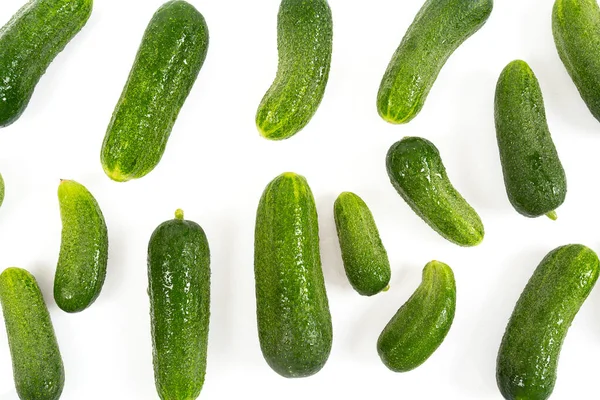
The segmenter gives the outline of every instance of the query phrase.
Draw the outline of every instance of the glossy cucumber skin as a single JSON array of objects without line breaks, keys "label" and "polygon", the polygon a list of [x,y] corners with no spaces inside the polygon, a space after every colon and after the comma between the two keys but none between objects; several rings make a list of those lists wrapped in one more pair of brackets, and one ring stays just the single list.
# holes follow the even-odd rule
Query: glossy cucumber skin
[{"label": "glossy cucumber skin", "polygon": [[82,311],[91,305],[99,295],[105,279],[108,259],[108,236],[107,229],[103,215],[97,202],[91,193],[82,185],[73,181],[63,180],[59,186],[58,193],[62,223],[63,227],[62,231],[61,248],[54,281],[54,297],[57,304],[64,311],[73,313]]},{"label": "glossy cucumber skin", "polygon": [[417,289],[411,297],[398,311],[382,332],[378,340],[377,346],[378,352],[384,364],[394,372],[406,372],[416,368],[425,362],[443,342],[453,322],[456,306],[456,286],[453,271],[448,265],[437,261],[432,261],[425,266],[421,285]]},{"label": "glossy cucumber skin", "polygon": [[453,187],[448,178],[438,150],[431,142],[425,139],[416,137],[406,137],[391,147],[387,155],[387,170],[392,184],[401,196],[415,212],[436,231],[446,239],[461,246],[477,246],[484,238],[484,228],[480,218],[476,212]]},{"label": "glossy cucumber skin", "polygon": [[266,188],[261,198],[257,212],[255,236],[255,272],[258,330],[262,354],[271,368],[284,377],[303,377],[315,374],[323,367],[329,356],[332,344],[332,325],[320,257],[317,213],[312,193],[305,178],[293,173],[284,173],[273,180]]},{"label": "glossy cucumber skin", "polygon": [[178,115],[195,82],[206,56],[209,39],[208,28],[202,15],[190,4],[182,0],[174,0],[166,3],[158,9],[147,27],[127,82],[115,109],[102,146],[101,159],[105,173],[112,179],[120,182],[141,178],[153,170],[158,164],[165,150],[167,142]]},{"label": "glossy cucumber skin", "polygon": [[7,332],[13,368],[14,379],[18,395],[21,400],[55,400],[59,399],[63,389],[65,376],[63,364],[53,326],[45,303],[35,278],[28,272],[19,268],[8,268],[0,276],[0,296]]},{"label": "glossy cucumber skin", "polygon": [[551,396],[556,379],[556,372],[560,351],[568,330],[574,318],[595,284],[599,273],[599,261],[597,255],[590,249],[581,245],[566,245],[551,251],[538,266],[519,299],[507,326],[497,358],[497,384],[505,399],[514,400],[544,400]]},{"label": "glossy cucumber skin", "polygon": [[195,222],[184,220],[182,211],[175,219],[163,223],[152,234],[148,248],[148,271],[154,370],[157,392],[162,400],[196,399],[200,393],[205,379],[210,312],[210,253],[207,239],[201,227]]},{"label": "glossy cucumber skin", "polygon": [[493,0],[427,0],[408,29],[401,43],[394,54],[380,85],[377,101],[378,112],[382,118],[391,123],[398,124],[409,122],[420,112],[433,85],[446,61],[461,44],[484,25],[493,9]]},{"label": "glossy cucumber skin", "polygon": [[503,71],[498,81],[495,99],[495,118],[497,138],[507,194],[512,205],[521,214],[528,217],[537,217],[554,211],[564,202],[567,190],[566,177],[548,127],[542,93],[537,78],[529,66],[523,61],[517,60],[510,63]]},{"label": "glossy cucumber skin", "polygon": [[5,184],[2,176],[0,173],[0,206],[2,205],[4,200],[5,194]]},{"label": "glossy cucumber skin", "polygon": [[56,56],[64,49],[69,42],[85,25],[91,14],[93,4],[92,0],[31,0],[22,7],[0,31],[0,127],[8,126],[19,118],[27,106],[38,82]]},{"label": "glossy cucumber skin", "polygon": [[272,140],[280,140],[289,138],[305,127],[316,112],[325,92],[329,74],[332,50],[333,26],[331,11],[326,0],[282,0],[278,17],[278,46],[279,58],[277,75],[272,85],[263,98],[256,115],[256,124],[262,136]]},{"label": "glossy cucumber skin", "polygon": [[336,200],[334,206],[334,216],[344,265],[347,277],[354,289],[362,295],[371,296],[381,292],[389,285],[391,274],[390,263],[372,214],[368,207],[362,199],[354,193],[344,192]]}]

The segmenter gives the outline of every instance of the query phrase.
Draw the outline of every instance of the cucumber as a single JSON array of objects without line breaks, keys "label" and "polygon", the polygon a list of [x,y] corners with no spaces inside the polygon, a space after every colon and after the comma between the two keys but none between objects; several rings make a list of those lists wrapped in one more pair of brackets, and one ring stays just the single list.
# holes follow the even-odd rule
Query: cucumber
[{"label": "cucumber", "polygon": [[281,375],[289,378],[310,376],[320,371],[328,359],[332,345],[332,323],[321,265],[317,213],[313,196],[305,178],[296,174],[287,172],[277,177],[267,186],[260,200],[257,213],[255,235],[255,273],[258,333],[263,356],[272,369]]},{"label": "cucumber", "polygon": [[210,312],[210,252],[206,236],[202,228],[195,222],[184,220],[183,210],[176,210],[175,219],[162,223],[152,234],[148,248],[148,272],[154,371],[157,392],[162,400],[195,399],[199,396],[205,379]]},{"label": "cucumber", "polygon": [[551,396],[556,380],[556,370],[560,352],[563,342],[574,318],[595,284],[599,274],[599,261],[597,255],[590,249],[581,245],[566,245],[551,251],[541,262],[526,286],[517,303],[504,334],[497,359],[497,381],[500,391],[505,399],[514,400],[544,400]]},{"label": "cucumber", "polygon": [[347,277],[356,291],[362,295],[371,296],[388,289],[391,276],[390,263],[371,212],[363,200],[354,193],[344,192],[336,200],[334,206],[334,216],[344,265]]},{"label": "cucumber", "polygon": [[0,173],[0,207],[3,203],[5,194],[5,184],[2,176]]},{"label": "cucumber", "polygon": [[454,318],[456,305],[456,288],[453,270],[447,265],[437,261],[432,261],[425,266],[421,284],[407,302],[401,307],[382,332],[377,343],[378,352],[384,364],[391,370],[397,372],[405,372],[415,369],[427,360],[443,342],[452,324]]},{"label": "cucumber", "polygon": [[415,212],[419,216],[444,238],[461,246],[477,246],[484,238],[484,228],[480,218],[476,212],[454,188],[448,178],[438,150],[430,141],[417,137],[406,137],[390,147],[387,156],[387,171],[392,184],[401,196]]},{"label": "cucumber", "polygon": [[14,379],[18,395],[21,400],[55,400],[59,399],[63,389],[65,377],[63,363],[49,313],[38,285],[34,277],[28,271],[18,268],[7,268],[0,276],[0,296],[6,327],[13,368]]},{"label": "cucumber", "polygon": [[73,313],[82,311],[91,305],[99,295],[105,280],[108,256],[108,238],[107,229],[103,215],[97,202],[90,192],[82,185],[74,181],[62,180],[59,186],[58,193],[62,223],[62,231],[61,248],[54,281],[54,297],[57,304],[64,311]]},{"label": "cucumber", "polygon": [[510,63],[502,72],[497,84],[495,100],[495,119],[497,138],[507,194],[512,205],[521,214],[528,217],[538,217],[544,214],[556,220],[556,209],[564,202],[567,190],[565,173],[559,158],[548,127],[542,93],[537,78],[526,62],[517,60]]},{"label": "cucumber", "polygon": [[424,4],[406,33],[390,62],[380,85],[377,101],[378,112],[383,119],[391,123],[398,124],[409,122],[420,112],[433,85],[446,61],[461,44],[483,26],[492,12],[493,0],[427,0]]},{"label": "cucumber", "polygon": [[102,145],[101,160],[105,173],[113,180],[122,182],[143,177],[157,166],[165,150],[167,142],[178,115],[197,77],[206,57],[209,39],[208,28],[202,15],[190,4],[182,0],[174,0],[166,3],[158,9],[147,27],[127,82],[115,109]]},{"label": "cucumber", "polygon": [[11,19],[5,26],[0,29],[0,127],[8,126],[17,120],[25,110],[40,79],[50,64],[87,22],[92,12],[93,0],[29,0]]},{"label": "cucumber", "polygon": [[274,82],[263,98],[256,115],[256,124],[261,135],[268,139],[275,140],[286,139],[294,135],[306,126],[316,112],[323,97],[329,76],[332,48],[333,27],[331,11],[326,0],[282,0],[278,16],[278,50],[279,54],[278,69]]}]

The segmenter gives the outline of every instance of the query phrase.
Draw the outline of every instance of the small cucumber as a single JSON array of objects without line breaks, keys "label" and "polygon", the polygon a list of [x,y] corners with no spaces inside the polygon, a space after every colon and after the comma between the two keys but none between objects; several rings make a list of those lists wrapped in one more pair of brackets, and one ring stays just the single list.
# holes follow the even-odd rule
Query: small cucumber
[{"label": "small cucumber", "polygon": [[0,173],[0,207],[3,203],[5,194],[5,184],[2,176]]},{"label": "small cucumber", "polygon": [[321,370],[328,358],[332,347],[332,323],[321,265],[317,213],[313,195],[305,178],[293,173],[284,173],[272,181],[266,188],[260,200],[257,213],[255,235],[255,273],[258,331],[263,356],[272,369],[287,378],[311,376]]},{"label": "small cucumber", "polygon": [[162,400],[193,400],[199,396],[205,379],[210,312],[210,252],[206,236],[202,228],[195,222],[184,220],[183,210],[176,210],[175,219],[162,223],[152,234],[148,248],[148,271],[154,370],[157,393]]},{"label": "small cucumber", "polygon": [[542,93],[537,78],[526,62],[517,60],[510,63],[502,72],[497,84],[495,100],[495,119],[497,138],[507,194],[512,205],[521,214],[528,217],[538,217],[545,214],[556,220],[555,210],[564,202],[567,189],[565,173],[559,158],[548,127]]},{"label": "small cucumber", "polygon": [[380,85],[377,101],[378,112],[383,119],[391,123],[398,124],[409,122],[420,112],[433,85],[446,61],[461,44],[483,26],[492,12],[493,0],[427,0],[424,4],[406,33],[401,43],[394,54]]},{"label": "small cucumber", "polygon": [[437,261],[432,261],[425,266],[421,284],[407,302],[401,307],[382,332],[378,340],[377,346],[378,352],[384,364],[394,372],[405,372],[415,369],[426,361],[442,343],[448,333],[454,319],[456,304],[456,286],[453,272],[449,266]]},{"label": "small cucumber", "polygon": [[272,140],[280,140],[289,138],[306,126],[315,113],[323,97],[328,80],[332,50],[333,25],[331,11],[326,0],[282,0],[278,16],[278,46],[279,58],[277,75],[272,85],[263,98],[256,115],[256,124],[262,136]]},{"label": "small cucumber", "polygon": [[41,292],[35,279],[29,272],[19,268],[7,268],[0,276],[0,296],[6,327],[13,367],[13,374],[17,392],[20,400],[55,400],[59,399],[63,389],[65,376],[63,364],[50,316]]},{"label": "small cucumber", "polygon": [[484,228],[480,218],[475,211],[454,188],[448,178],[438,150],[431,142],[425,139],[416,137],[406,137],[391,147],[387,155],[387,170],[392,184],[401,196],[415,212],[436,231],[446,239],[461,246],[477,246],[484,238]]},{"label": "small cucumber", "polygon": [[504,398],[510,400],[544,400],[551,396],[556,380],[556,371],[561,347],[573,320],[595,284],[599,274],[599,261],[597,255],[590,249],[581,245],[566,245],[551,251],[541,262],[526,286],[517,303],[504,334],[497,359],[497,384]]},{"label": "small cucumber", "polygon": [[97,202],[90,192],[82,185],[74,181],[64,180],[59,184],[58,194],[62,224],[62,236],[60,253],[54,281],[54,297],[57,304],[64,311],[73,313],[82,311],[91,305],[99,295],[105,280],[108,256],[108,238],[107,229],[103,215]]},{"label": "small cucumber", "polygon": [[165,150],[167,142],[178,115],[195,81],[204,62],[208,47],[209,38],[207,25],[202,15],[190,4],[182,0],[174,0],[166,3],[158,9],[147,27],[127,82],[115,109],[102,146],[101,159],[104,170],[111,179],[121,182],[143,177],[157,166]]},{"label": "small cucumber", "polygon": [[70,41],[85,25],[91,14],[93,4],[92,0],[29,0],[0,31],[0,127],[8,126],[19,118],[26,108],[40,79],[56,56],[63,50]]},{"label": "small cucumber", "polygon": [[356,291],[362,295],[371,296],[388,289],[391,276],[390,263],[371,212],[363,200],[354,193],[344,192],[336,200],[334,206],[334,216],[344,265],[347,277]]}]

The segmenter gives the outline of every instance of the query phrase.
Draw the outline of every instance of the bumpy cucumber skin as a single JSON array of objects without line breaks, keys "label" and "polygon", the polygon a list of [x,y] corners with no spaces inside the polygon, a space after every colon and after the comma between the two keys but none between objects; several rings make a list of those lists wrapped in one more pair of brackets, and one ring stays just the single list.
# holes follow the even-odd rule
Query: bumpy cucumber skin
[{"label": "bumpy cucumber skin", "polygon": [[279,58],[277,75],[272,85],[263,98],[256,115],[256,124],[262,136],[272,140],[280,140],[289,138],[305,127],[316,112],[324,94],[329,75],[332,49],[333,27],[331,11],[326,0],[282,0],[278,17],[278,46]]},{"label": "bumpy cucumber skin", "polygon": [[334,206],[334,216],[344,265],[347,277],[356,291],[362,295],[371,296],[381,292],[389,285],[391,274],[390,263],[372,214],[365,202],[356,194],[344,191],[336,200]]},{"label": "bumpy cucumber skin", "polygon": [[398,311],[382,332],[378,340],[377,346],[378,352],[384,364],[394,372],[406,372],[414,369],[424,363],[442,343],[448,333],[454,319],[456,304],[456,286],[453,272],[449,266],[437,261],[432,261],[425,266],[421,285],[417,289],[411,297]]},{"label": "bumpy cucumber skin", "polygon": [[391,147],[387,155],[387,170],[392,184],[401,196],[415,212],[436,231],[446,239],[461,246],[477,246],[484,238],[484,228],[480,218],[476,212],[454,188],[448,178],[438,150],[431,142],[425,139],[416,137],[406,137]]},{"label": "bumpy cucumber skin", "polygon": [[167,142],[178,115],[195,82],[207,54],[209,39],[208,28],[202,15],[190,4],[181,0],[175,0],[166,3],[158,9],[147,27],[127,82],[116,107],[106,133],[101,153],[101,160],[105,173],[113,180],[122,182],[143,177],[157,166],[165,150]]},{"label": "bumpy cucumber skin", "polygon": [[289,378],[310,376],[318,372],[326,363],[332,347],[332,325],[320,257],[317,213],[313,196],[305,178],[293,173],[284,173],[272,181],[266,188],[261,198],[257,212],[255,238],[255,272],[258,330],[262,353],[270,367],[281,375]]},{"label": "bumpy cucumber skin", "polygon": [[377,101],[378,112],[383,119],[391,123],[398,124],[409,122],[420,112],[433,85],[446,61],[459,46],[485,24],[493,8],[493,0],[427,0],[415,18],[393,56],[380,85]]},{"label": "bumpy cucumber skin", "polygon": [[544,400],[551,396],[555,383],[557,365],[561,348],[571,323],[595,284],[599,274],[599,261],[597,255],[590,249],[581,245],[567,245],[553,250],[542,260],[529,281],[517,303],[509,322],[500,347],[497,360],[497,384],[504,398],[510,400]]},{"label": "bumpy cucumber skin", "polygon": [[3,203],[5,194],[5,184],[2,176],[0,173],[0,207]]},{"label": "bumpy cucumber skin", "polygon": [[210,312],[210,252],[206,236],[202,228],[194,222],[183,220],[183,214],[179,209],[175,219],[163,223],[152,234],[148,249],[148,271],[154,370],[157,392],[162,400],[196,399],[200,393],[205,379]]},{"label": "bumpy cucumber skin", "polygon": [[537,217],[554,211],[564,202],[567,190],[566,177],[548,127],[542,93],[537,78],[526,62],[517,60],[510,63],[502,72],[497,84],[495,100],[495,119],[497,138],[507,194],[512,205],[521,214],[528,217]]},{"label": "bumpy cucumber skin", "polygon": [[8,268],[0,276],[0,296],[7,332],[13,367],[14,380],[20,400],[55,400],[59,399],[63,389],[65,376],[63,364],[53,327],[46,305],[35,278],[28,272],[19,268]]},{"label": "bumpy cucumber skin", "polygon": [[28,104],[38,82],[50,64],[69,42],[85,25],[91,14],[93,4],[92,0],[31,0],[20,9],[5,26],[0,29],[0,127],[4,127],[13,123],[21,116]]}]

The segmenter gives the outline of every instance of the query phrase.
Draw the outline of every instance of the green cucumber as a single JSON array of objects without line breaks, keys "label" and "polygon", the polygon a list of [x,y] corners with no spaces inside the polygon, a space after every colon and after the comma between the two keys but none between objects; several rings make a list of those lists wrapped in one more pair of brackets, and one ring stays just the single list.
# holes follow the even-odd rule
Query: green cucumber
[{"label": "green cucumber", "polygon": [[556,380],[556,371],[561,347],[573,320],[598,279],[599,271],[599,260],[593,250],[581,245],[566,245],[551,251],[538,266],[519,299],[507,326],[497,358],[497,384],[504,398],[510,400],[544,400],[551,396]]},{"label": "green cucumber", "polygon": [[105,173],[113,180],[122,182],[143,177],[157,166],[165,150],[167,142],[178,115],[195,82],[206,56],[209,39],[208,28],[202,15],[190,4],[182,0],[174,0],[166,3],[156,11],[146,30],[127,82],[115,109],[102,145],[101,160]]},{"label": "green cucumber", "polygon": [[362,295],[371,296],[388,289],[391,276],[390,263],[371,212],[363,200],[354,193],[344,192],[336,200],[334,206],[334,216],[344,265],[347,277],[356,291]]},{"label": "green cucumber", "polygon": [[148,272],[154,371],[157,392],[162,400],[193,400],[199,396],[205,379],[210,312],[210,252],[206,236],[202,228],[195,222],[184,220],[183,210],[176,210],[175,219],[162,223],[152,234],[148,248]]},{"label": "green cucumber", "polygon": [[5,194],[5,184],[2,176],[0,173],[0,207],[3,203]]},{"label": "green cucumber", "polygon": [[401,43],[394,54],[380,85],[377,101],[378,112],[383,119],[391,123],[398,124],[409,122],[420,112],[433,85],[446,61],[461,44],[483,26],[492,12],[493,0],[427,0],[408,29]]},{"label": "green cucumber", "polygon": [[497,84],[495,100],[495,119],[497,138],[507,194],[512,205],[521,214],[528,217],[538,217],[545,214],[556,220],[555,210],[564,202],[567,190],[565,173],[559,158],[548,127],[542,93],[537,78],[526,62],[517,60],[510,63],[502,72]]},{"label": "green cucumber", "polygon": [[317,373],[326,363],[332,347],[332,325],[320,257],[317,211],[312,193],[305,178],[293,173],[284,173],[273,180],[266,188],[260,200],[257,213],[255,235],[255,273],[258,331],[262,354],[271,368],[284,377],[304,377]]},{"label": "green cucumber", "polygon": [[105,280],[108,256],[108,238],[107,229],[103,215],[97,202],[91,193],[82,185],[74,181],[62,180],[59,186],[58,193],[62,223],[62,236],[60,253],[54,281],[54,297],[57,304],[64,311],[73,313],[82,311],[91,305],[99,295]]},{"label": "green cucumber", "polygon": [[431,142],[425,139],[416,137],[406,137],[390,147],[387,156],[387,170],[392,184],[401,196],[415,212],[419,216],[444,238],[461,246],[477,246],[484,238],[484,228],[480,218],[476,212],[454,188],[448,178],[438,150]]},{"label": "green cucumber", "polygon": [[426,361],[442,343],[448,333],[454,319],[456,304],[456,286],[453,271],[448,265],[437,261],[432,261],[425,266],[421,284],[407,302],[401,307],[382,332],[377,343],[378,352],[384,364],[391,370],[397,372],[405,372],[415,369]]},{"label": "green cucumber", "polygon": [[40,79],[56,56],[63,50],[70,41],[85,25],[91,14],[93,4],[92,0],[29,0],[12,18],[5,26],[0,29],[0,127],[5,127],[16,121],[25,110]]},{"label": "green cucumber", "polygon": [[39,287],[34,277],[28,271],[18,268],[7,268],[0,276],[0,296],[6,327],[13,368],[14,379],[18,395],[21,400],[55,400],[59,399],[63,389],[65,376],[63,364],[51,319]]},{"label": "green cucumber", "polygon": [[328,79],[332,52],[333,25],[331,11],[326,0],[282,0],[278,16],[278,46],[279,58],[277,75],[272,85],[263,98],[256,115],[256,124],[262,136],[272,140],[286,139],[294,135],[306,126],[316,112],[324,94]]}]

